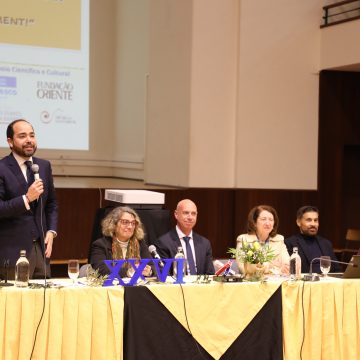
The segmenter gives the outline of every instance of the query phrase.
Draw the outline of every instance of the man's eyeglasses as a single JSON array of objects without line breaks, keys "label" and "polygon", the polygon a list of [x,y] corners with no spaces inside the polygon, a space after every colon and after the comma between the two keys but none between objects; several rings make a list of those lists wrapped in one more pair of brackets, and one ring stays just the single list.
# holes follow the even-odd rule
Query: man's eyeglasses
[{"label": "man's eyeglasses", "polygon": [[131,221],[124,219],[120,219],[119,221],[121,225],[127,226],[132,225],[130,226],[134,227],[139,223],[136,220],[132,221]]}]

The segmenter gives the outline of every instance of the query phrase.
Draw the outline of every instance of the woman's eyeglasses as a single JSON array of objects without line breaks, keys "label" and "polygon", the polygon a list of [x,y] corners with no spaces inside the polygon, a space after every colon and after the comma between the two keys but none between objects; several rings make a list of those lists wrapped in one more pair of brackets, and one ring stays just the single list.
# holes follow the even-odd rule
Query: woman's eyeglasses
[{"label": "woman's eyeglasses", "polygon": [[126,226],[132,225],[130,226],[134,227],[139,223],[136,220],[132,221],[131,221],[124,219],[120,219],[119,221],[121,225]]}]

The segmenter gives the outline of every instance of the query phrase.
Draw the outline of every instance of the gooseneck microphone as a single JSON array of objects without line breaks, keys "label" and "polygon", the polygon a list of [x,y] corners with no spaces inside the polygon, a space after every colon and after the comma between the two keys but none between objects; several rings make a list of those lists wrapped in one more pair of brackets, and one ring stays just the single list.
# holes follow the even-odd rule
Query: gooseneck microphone
[{"label": "gooseneck microphone", "polygon": [[[304,280],[307,281],[319,281],[319,277],[317,274],[313,274],[312,271],[312,266],[314,261],[319,261],[322,259],[319,257],[315,257],[317,258],[313,258],[310,263],[309,274],[304,275]],[[351,262],[346,262],[338,261],[330,259],[326,259],[331,263],[335,263],[353,266],[354,267],[358,267],[358,265]]]},{"label": "gooseneck microphone", "polygon": [[154,259],[156,259],[160,260],[159,263],[160,267],[163,268],[164,266],[164,264],[159,255],[157,252],[156,247],[154,245],[150,245],[148,248],[149,251],[151,255]]},{"label": "gooseneck microphone", "polygon": [[12,286],[15,284],[9,283],[8,282],[8,272],[9,264],[10,260],[8,259],[4,259],[4,262],[3,266],[5,274],[4,275],[4,282],[2,283],[0,283],[0,287]]},{"label": "gooseneck microphone", "polygon": [[40,179],[39,172],[39,165],[37,164],[32,164],[31,167],[31,169],[34,175],[34,179],[36,180],[39,180]]}]

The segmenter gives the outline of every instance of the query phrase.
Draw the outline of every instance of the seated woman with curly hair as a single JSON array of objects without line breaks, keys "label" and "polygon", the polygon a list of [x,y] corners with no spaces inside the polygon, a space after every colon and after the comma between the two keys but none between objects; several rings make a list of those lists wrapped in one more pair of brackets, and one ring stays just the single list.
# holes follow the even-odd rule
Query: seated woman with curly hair
[{"label": "seated woman with curly hair", "polygon": [[[97,269],[102,276],[110,273],[109,268],[105,265],[104,260],[117,260],[151,258],[148,248],[144,240],[144,233],[143,226],[137,213],[131,207],[117,207],[110,212],[102,221],[102,230],[103,236],[92,243],[90,253],[90,262],[93,269]],[[132,267],[129,263],[125,263],[120,270],[120,276],[123,277],[131,276]],[[147,265],[143,272],[143,276],[151,276],[152,272],[151,266]]]}]

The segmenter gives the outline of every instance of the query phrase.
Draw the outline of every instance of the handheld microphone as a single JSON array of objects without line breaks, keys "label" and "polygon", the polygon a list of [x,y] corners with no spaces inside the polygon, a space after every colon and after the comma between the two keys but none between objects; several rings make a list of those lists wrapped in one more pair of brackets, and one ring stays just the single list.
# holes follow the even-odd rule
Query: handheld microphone
[{"label": "handheld microphone", "polygon": [[149,251],[151,255],[154,259],[156,259],[160,260],[159,263],[160,267],[163,268],[164,266],[164,264],[159,255],[157,252],[156,247],[154,245],[150,245],[148,248]]},{"label": "handheld microphone", "polygon": [[[319,261],[322,259],[319,257],[315,257],[317,258],[313,258],[310,263],[309,274],[304,275],[304,280],[307,281],[319,281],[319,276],[316,274],[312,274],[312,266],[314,261]],[[335,263],[353,266],[354,267],[358,267],[358,265],[351,262],[345,262],[333,260],[331,259],[326,259],[331,263]]]},{"label": "handheld microphone", "polygon": [[34,175],[34,179],[36,180],[39,180],[40,179],[39,172],[39,165],[37,164],[32,164],[31,167],[31,169]]}]

